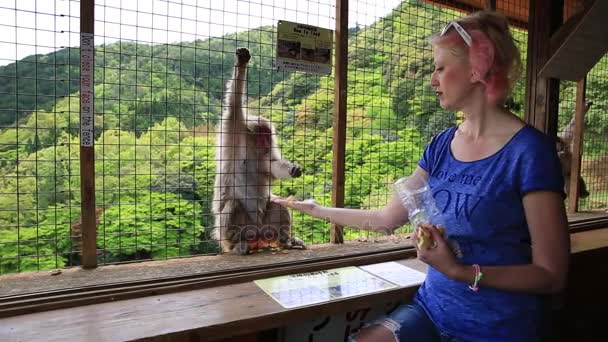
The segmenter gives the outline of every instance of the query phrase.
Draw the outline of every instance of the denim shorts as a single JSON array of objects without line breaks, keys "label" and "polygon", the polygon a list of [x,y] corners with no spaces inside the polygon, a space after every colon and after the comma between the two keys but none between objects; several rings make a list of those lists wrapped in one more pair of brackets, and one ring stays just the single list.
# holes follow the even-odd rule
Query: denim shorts
[{"label": "denim shorts", "polygon": [[[382,317],[366,325],[367,326],[378,324],[383,326],[393,332],[397,341],[434,342],[455,342],[456,339],[438,330],[437,328],[424,309],[418,303],[410,303],[399,306],[387,316]],[[356,342],[356,334],[349,339],[349,341]]]}]

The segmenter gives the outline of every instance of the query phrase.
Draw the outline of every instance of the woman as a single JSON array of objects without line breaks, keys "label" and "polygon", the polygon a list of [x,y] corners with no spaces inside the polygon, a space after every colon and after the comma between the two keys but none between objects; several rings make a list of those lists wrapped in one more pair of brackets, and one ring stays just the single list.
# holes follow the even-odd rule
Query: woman
[{"label": "woman", "polygon": [[[443,109],[464,112],[464,122],[435,136],[426,148],[414,175],[427,179],[447,230],[449,244],[434,226],[417,228],[427,230],[436,242],[431,248],[418,250],[418,258],[429,265],[427,278],[420,288],[413,303],[399,307],[389,316],[367,326],[350,338],[357,341],[534,341],[542,339],[543,295],[557,293],[563,290],[566,279],[569,251],[569,237],[563,201],[563,180],[553,141],[503,108],[504,103],[520,73],[521,61],[505,18],[494,12],[485,11],[473,14],[448,24],[442,32],[431,39],[435,69],[430,82]],[[391,231],[403,225],[407,212],[395,196],[385,208],[371,211],[323,207],[312,201],[292,201],[276,198],[277,203],[338,224],[370,230]],[[457,258],[449,245],[457,244],[460,252]]]}]

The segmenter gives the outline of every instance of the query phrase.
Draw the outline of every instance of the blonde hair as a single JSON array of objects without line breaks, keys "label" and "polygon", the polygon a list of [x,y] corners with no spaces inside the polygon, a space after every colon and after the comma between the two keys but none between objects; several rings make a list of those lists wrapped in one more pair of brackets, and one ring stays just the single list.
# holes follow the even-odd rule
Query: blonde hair
[{"label": "blonde hair", "polygon": [[486,95],[491,102],[501,105],[505,102],[522,72],[522,64],[519,50],[509,28],[507,19],[499,12],[485,10],[473,13],[457,20],[457,21],[473,39],[470,48],[453,28],[443,35],[434,35],[431,39],[431,45],[447,48],[451,48],[454,53],[458,55],[468,56],[475,78],[486,86]]}]

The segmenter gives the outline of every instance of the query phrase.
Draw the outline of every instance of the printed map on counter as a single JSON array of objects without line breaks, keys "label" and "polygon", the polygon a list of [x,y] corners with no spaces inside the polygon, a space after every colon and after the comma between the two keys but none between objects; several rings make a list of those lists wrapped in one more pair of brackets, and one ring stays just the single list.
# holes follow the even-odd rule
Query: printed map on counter
[{"label": "printed map on counter", "polygon": [[285,308],[291,308],[327,302],[333,300],[392,289],[399,286],[392,283],[354,266],[346,267],[307,273],[295,274],[259,280],[253,282]]}]

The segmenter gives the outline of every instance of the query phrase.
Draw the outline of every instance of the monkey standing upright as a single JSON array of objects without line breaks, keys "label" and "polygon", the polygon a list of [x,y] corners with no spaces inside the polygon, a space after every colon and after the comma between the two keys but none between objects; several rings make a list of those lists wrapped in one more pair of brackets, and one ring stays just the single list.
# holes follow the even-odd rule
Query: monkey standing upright
[{"label": "monkey standing upright", "polygon": [[[572,163],[574,151],[574,137],[575,119],[573,115],[571,120],[563,130],[557,134],[556,148],[562,169],[562,173],[564,177],[565,184],[564,185],[564,190],[567,196],[570,194],[571,163]],[[584,179],[579,175],[578,179],[579,197],[584,198],[588,197],[589,195]],[[592,102],[588,102],[585,107],[583,114],[584,117],[593,103]]]},{"label": "monkey standing upright", "polygon": [[220,241],[224,252],[232,251],[236,254],[247,254],[259,247],[305,248],[303,241],[291,236],[291,220],[287,209],[270,201],[272,180],[301,176],[301,167],[282,158],[276,142],[274,128],[270,121],[260,116],[249,115],[243,106],[246,83],[247,65],[250,59],[249,51],[243,47],[236,50],[236,58],[232,79],[228,82],[225,98],[225,106],[217,135],[216,158],[216,173],[213,204],[212,208],[215,218],[214,238]]}]

